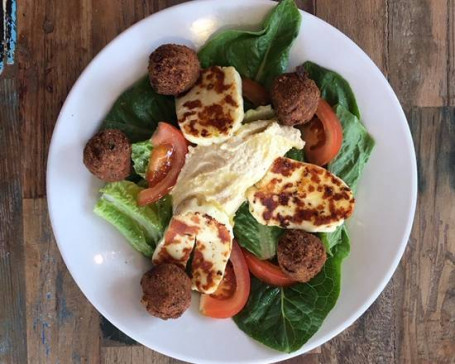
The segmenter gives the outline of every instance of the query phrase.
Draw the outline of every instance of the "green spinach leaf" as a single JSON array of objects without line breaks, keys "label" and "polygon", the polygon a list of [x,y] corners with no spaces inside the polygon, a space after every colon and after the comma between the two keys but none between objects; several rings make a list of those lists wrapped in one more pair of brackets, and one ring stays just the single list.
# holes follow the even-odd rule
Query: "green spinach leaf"
[{"label": "green spinach leaf", "polygon": [[199,58],[204,68],[214,65],[225,66],[234,66],[242,76],[255,80],[269,88],[274,78],[285,71],[288,65],[289,51],[300,30],[301,16],[293,0],[283,0],[274,8],[264,22],[261,29],[257,31],[227,30],[221,32],[214,36],[199,52]]},{"label": "green spinach leaf", "polygon": [[322,271],[308,283],[301,283],[285,288],[280,288],[268,285],[253,277],[250,295],[246,307],[233,319],[240,328],[253,338],[274,349],[288,353],[298,350],[319,329],[327,315],[336,303],[340,291],[341,273],[341,264],[343,260],[349,253],[349,239],[343,227],[342,234],[342,241],[335,247],[333,256],[329,257]]},{"label": "green spinach leaf", "polygon": [[155,93],[150,84],[148,77],[144,77],[123,93],[116,101],[104,120],[101,128],[105,129],[109,128],[122,130],[128,137],[132,143],[150,138],[157,126],[158,122],[164,121],[176,124],[175,102],[173,97],[165,96]]}]

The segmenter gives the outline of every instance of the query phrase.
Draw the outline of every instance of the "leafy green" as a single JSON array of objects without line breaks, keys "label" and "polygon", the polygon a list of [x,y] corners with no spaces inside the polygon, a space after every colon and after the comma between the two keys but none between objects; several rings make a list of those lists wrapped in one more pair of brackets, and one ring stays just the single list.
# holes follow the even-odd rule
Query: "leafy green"
[{"label": "leafy green", "polygon": [[282,0],[268,15],[259,31],[225,30],[215,35],[199,52],[199,58],[204,68],[214,65],[225,66],[234,66],[242,76],[258,81],[268,87],[276,76],[284,72],[288,65],[289,51],[300,30],[301,16],[293,0]]},{"label": "leafy green", "polygon": [[341,264],[343,260],[349,253],[349,239],[344,228],[342,234],[342,241],[334,249],[333,256],[329,257],[321,272],[308,283],[301,283],[285,288],[280,288],[268,285],[253,277],[250,295],[246,306],[234,319],[239,328],[253,338],[270,347],[283,352],[292,352],[298,350],[319,329],[327,315],[336,303],[340,291],[341,273]]},{"label": "leafy green", "polygon": [[170,197],[165,197],[156,203],[141,207],[136,204],[137,196],[142,189],[133,182],[125,181],[106,184],[100,191],[102,194],[95,207],[94,212],[115,226],[125,237],[134,248],[146,256],[151,256],[153,252],[155,245],[162,236],[164,230],[168,223],[172,213],[172,205]]},{"label": "leafy green", "polygon": [[247,123],[260,120],[269,120],[274,118],[275,116],[275,112],[270,104],[265,106],[260,106],[254,109],[250,109],[247,111],[245,113],[243,121],[245,123]]},{"label": "leafy green", "polygon": [[360,112],[353,92],[348,82],[341,76],[337,73],[324,68],[314,63],[307,61],[303,65],[310,78],[314,80],[321,91],[321,95],[329,104],[333,106],[337,104],[344,106],[344,107],[358,118],[360,118]]},{"label": "leafy green", "polygon": [[131,157],[133,162],[133,166],[135,173],[145,179],[148,165],[153,147],[149,138],[146,140],[141,142],[133,143],[132,146],[132,155]]},{"label": "leafy green", "polygon": [[144,77],[127,90],[118,98],[102,123],[102,129],[112,128],[121,130],[127,135],[131,142],[141,141],[151,137],[156,128],[159,121],[164,121],[172,123],[176,123],[175,105],[173,97],[156,94],[150,85],[148,77]]},{"label": "leafy green", "polygon": [[342,179],[355,191],[359,180],[373,150],[375,144],[374,140],[369,134],[358,118],[341,105],[336,105],[334,109],[343,127],[343,141],[341,149],[337,156],[328,166],[328,170]]},{"label": "leafy green", "polygon": [[291,148],[293,149],[289,150],[285,156],[286,157],[300,162],[304,162],[304,151],[303,149]]},{"label": "leafy green", "polygon": [[235,217],[234,234],[239,244],[261,259],[269,259],[275,256],[277,243],[279,238],[283,232],[281,228],[277,227],[271,227],[260,224],[249,212],[248,203],[244,202],[237,212]]},{"label": "leafy green", "polygon": [[[373,150],[375,144],[374,139],[370,136],[365,128],[358,118],[341,105],[336,105],[334,109],[343,127],[343,143],[340,151],[337,156],[328,166],[328,170],[344,180],[351,188],[355,192],[364,168]],[[320,233],[319,236],[330,254],[333,247],[341,241],[342,227],[339,227],[335,232],[329,233]]]}]

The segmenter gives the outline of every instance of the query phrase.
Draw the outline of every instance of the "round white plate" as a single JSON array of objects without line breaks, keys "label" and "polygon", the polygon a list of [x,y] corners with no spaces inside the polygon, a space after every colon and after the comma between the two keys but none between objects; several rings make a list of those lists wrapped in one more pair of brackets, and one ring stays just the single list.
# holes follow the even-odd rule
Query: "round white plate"
[{"label": "round white plate", "polygon": [[58,245],[67,267],[83,292],[100,313],[129,336],[154,350],[181,360],[200,363],[253,363],[279,361],[301,354],[322,344],[352,324],[374,301],[390,279],[402,255],[411,229],[416,201],[416,160],[410,133],[405,116],[394,93],[384,77],[367,55],[342,33],[316,17],[302,12],[302,30],[291,51],[290,62],[291,69],[308,59],[338,72],[348,80],[355,93],[366,127],[376,140],[376,147],[359,186],[355,216],[348,222],[353,245],[351,255],[344,261],[341,297],[319,331],[297,353],[285,354],[271,350],[249,338],[230,320],[207,319],[198,313],[196,295],[190,310],[177,320],[163,321],[149,316],[140,304],[141,291],[139,283],[141,276],[150,266],[148,261],[132,249],[115,229],[92,213],[102,183],[88,172],[82,162],[83,148],[88,139],[95,134],[102,120],[118,96],[147,71],[148,56],[158,45],[171,42],[182,43],[198,48],[218,29],[231,27],[242,28],[261,23],[265,15],[276,3],[259,0],[244,1],[218,0],[212,2],[194,1],[159,12],[134,25],[111,42],[88,66],[74,86],[61,111],[53,136],[48,158],[47,189],[50,217]]}]

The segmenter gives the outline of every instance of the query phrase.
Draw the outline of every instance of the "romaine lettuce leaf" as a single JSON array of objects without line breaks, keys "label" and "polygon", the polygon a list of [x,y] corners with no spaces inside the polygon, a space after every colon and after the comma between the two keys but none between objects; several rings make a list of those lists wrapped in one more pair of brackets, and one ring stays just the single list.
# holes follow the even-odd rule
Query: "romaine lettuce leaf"
[{"label": "romaine lettuce leaf", "polygon": [[333,107],[343,127],[343,143],[340,151],[333,161],[328,166],[328,170],[344,180],[355,192],[364,168],[367,163],[374,148],[375,143],[373,138],[369,134],[366,129],[357,117],[340,104]]},{"label": "romaine lettuce leaf", "polygon": [[145,179],[151,154],[153,147],[149,138],[146,140],[141,142],[133,143],[132,146],[132,153],[131,157],[133,162],[133,166],[135,173]]},{"label": "romaine lettuce leaf", "polygon": [[260,224],[251,214],[249,211],[248,202],[244,202],[235,215],[234,234],[239,244],[244,248],[248,250],[262,260],[271,258],[275,256],[277,243],[279,238],[284,231],[278,227],[271,227]]},{"label": "romaine lettuce leaf", "polygon": [[291,148],[293,149],[289,150],[285,156],[286,157],[300,162],[304,162],[304,149]]},{"label": "romaine lettuce leaf", "polygon": [[234,66],[242,76],[255,80],[268,87],[276,76],[284,72],[288,65],[288,58],[290,49],[300,30],[301,16],[293,0],[283,0],[274,8],[265,20],[260,31],[226,30],[222,31],[209,40],[199,53],[199,57],[203,69],[212,65],[227,66]]},{"label": "romaine lettuce leaf", "polygon": [[95,207],[94,212],[115,226],[125,237],[134,248],[146,256],[151,256],[156,244],[163,234],[164,230],[168,224],[172,213],[172,206],[170,197],[165,197],[156,203],[141,207],[137,205],[137,195],[143,189],[132,182],[125,181],[106,184],[100,191],[102,194]]},{"label": "romaine lettuce leaf", "polygon": [[245,113],[243,121],[245,123],[247,123],[260,120],[269,120],[275,118],[275,112],[271,105],[268,105],[264,106],[260,106],[254,109],[250,109],[247,111]]},{"label": "romaine lettuce leaf", "polygon": [[326,100],[329,104],[333,106],[338,104],[342,106],[358,118],[360,118],[360,112],[353,92],[349,84],[342,76],[337,73],[324,68],[312,62],[306,61],[303,66],[306,72],[308,72],[310,78],[314,80],[320,89],[322,98]]},{"label": "romaine lettuce leaf", "polygon": [[132,143],[150,138],[157,126],[158,122],[163,121],[176,124],[175,102],[173,97],[160,95],[153,90],[150,84],[148,76],[142,78],[118,98],[102,123],[102,129],[110,128],[122,130],[128,137]]},{"label": "romaine lettuce leaf", "polygon": [[308,283],[301,283],[285,288],[281,288],[268,285],[253,277],[249,299],[245,307],[234,319],[239,328],[253,338],[274,349],[288,353],[298,350],[319,329],[327,315],[336,303],[340,291],[341,273],[341,264],[343,260],[349,253],[349,239],[343,227],[341,242],[334,249],[333,256],[329,257],[321,272]]},{"label": "romaine lettuce leaf", "polygon": [[[358,118],[341,105],[336,105],[334,109],[343,127],[343,143],[340,151],[333,161],[328,166],[328,170],[344,180],[349,186],[355,192],[364,168],[373,150],[375,142]],[[342,227],[339,227],[335,232],[318,234],[330,255],[332,248],[342,240],[341,231]]]}]

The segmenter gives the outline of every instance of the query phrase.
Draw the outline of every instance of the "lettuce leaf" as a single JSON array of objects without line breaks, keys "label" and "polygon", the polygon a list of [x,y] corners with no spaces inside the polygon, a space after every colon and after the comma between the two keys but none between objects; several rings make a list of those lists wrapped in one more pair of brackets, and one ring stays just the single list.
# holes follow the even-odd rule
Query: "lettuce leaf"
[{"label": "lettuce leaf", "polygon": [[374,148],[375,143],[374,140],[357,117],[340,104],[334,106],[334,110],[341,122],[343,129],[343,143],[340,151],[333,161],[328,166],[328,170],[344,180],[355,193],[360,178]]},{"label": "lettuce leaf", "polygon": [[288,65],[289,51],[300,30],[301,16],[293,0],[282,0],[268,15],[259,31],[228,30],[222,31],[209,40],[199,53],[199,58],[203,69],[212,65],[227,66],[234,66],[242,76],[255,80],[269,88],[274,78],[285,71]]},{"label": "lettuce leaf", "polygon": [[312,62],[306,61],[303,66],[305,70],[309,75],[310,78],[314,80],[320,89],[322,98],[326,100],[329,104],[333,106],[338,104],[342,106],[355,116],[360,119],[360,112],[353,92],[349,84],[342,76],[337,73],[324,68]]},{"label": "lettuce leaf", "polygon": [[327,315],[334,306],[339,295],[341,278],[341,265],[343,260],[349,253],[349,239],[344,228],[341,242],[334,249],[333,255],[329,257],[321,272],[308,283],[301,283],[285,288],[281,288],[268,285],[253,277],[250,295],[245,308],[233,318],[239,328],[253,338],[274,349],[288,353],[298,350],[319,329]]},{"label": "lettuce leaf", "polygon": [[259,120],[269,120],[275,118],[275,112],[271,105],[267,105],[265,106],[260,106],[254,109],[250,109],[246,111],[244,116],[243,123],[247,123]]},{"label": "lettuce leaf", "polygon": [[163,121],[176,124],[175,102],[173,97],[160,95],[153,90],[147,76],[141,79],[121,95],[116,101],[102,123],[101,129],[105,129],[109,128],[122,130],[128,137],[132,143],[150,138],[157,126],[158,122]]},{"label": "lettuce leaf", "polygon": [[132,153],[131,157],[133,162],[133,166],[135,173],[145,179],[151,154],[153,147],[149,138],[146,140],[141,142],[133,143],[132,146]]},{"label": "lettuce leaf", "polygon": [[[375,143],[373,138],[369,134],[358,118],[347,110],[343,105],[335,105],[334,110],[341,122],[343,129],[343,143],[340,151],[333,161],[328,166],[328,170],[335,174],[346,182],[355,193],[359,180],[374,148]],[[331,254],[332,248],[341,242],[342,238],[342,227],[339,227],[335,232],[329,233],[320,233],[319,235],[327,250]]]},{"label": "lettuce leaf", "polygon": [[286,157],[300,162],[304,162],[304,151],[303,149],[291,148],[293,149],[289,150],[285,156]]},{"label": "lettuce leaf", "polygon": [[248,202],[244,202],[237,212],[235,217],[234,234],[239,244],[262,260],[271,258],[275,256],[277,243],[284,230],[278,227],[271,227],[260,224],[250,213]]},{"label": "lettuce leaf", "polygon": [[142,189],[133,182],[125,181],[106,184],[100,191],[102,194],[95,207],[94,212],[116,227],[134,248],[149,258],[152,254],[156,244],[162,236],[165,229],[169,222],[172,212],[172,204],[169,196],[165,197],[156,203],[141,207],[136,204],[137,196]]}]

